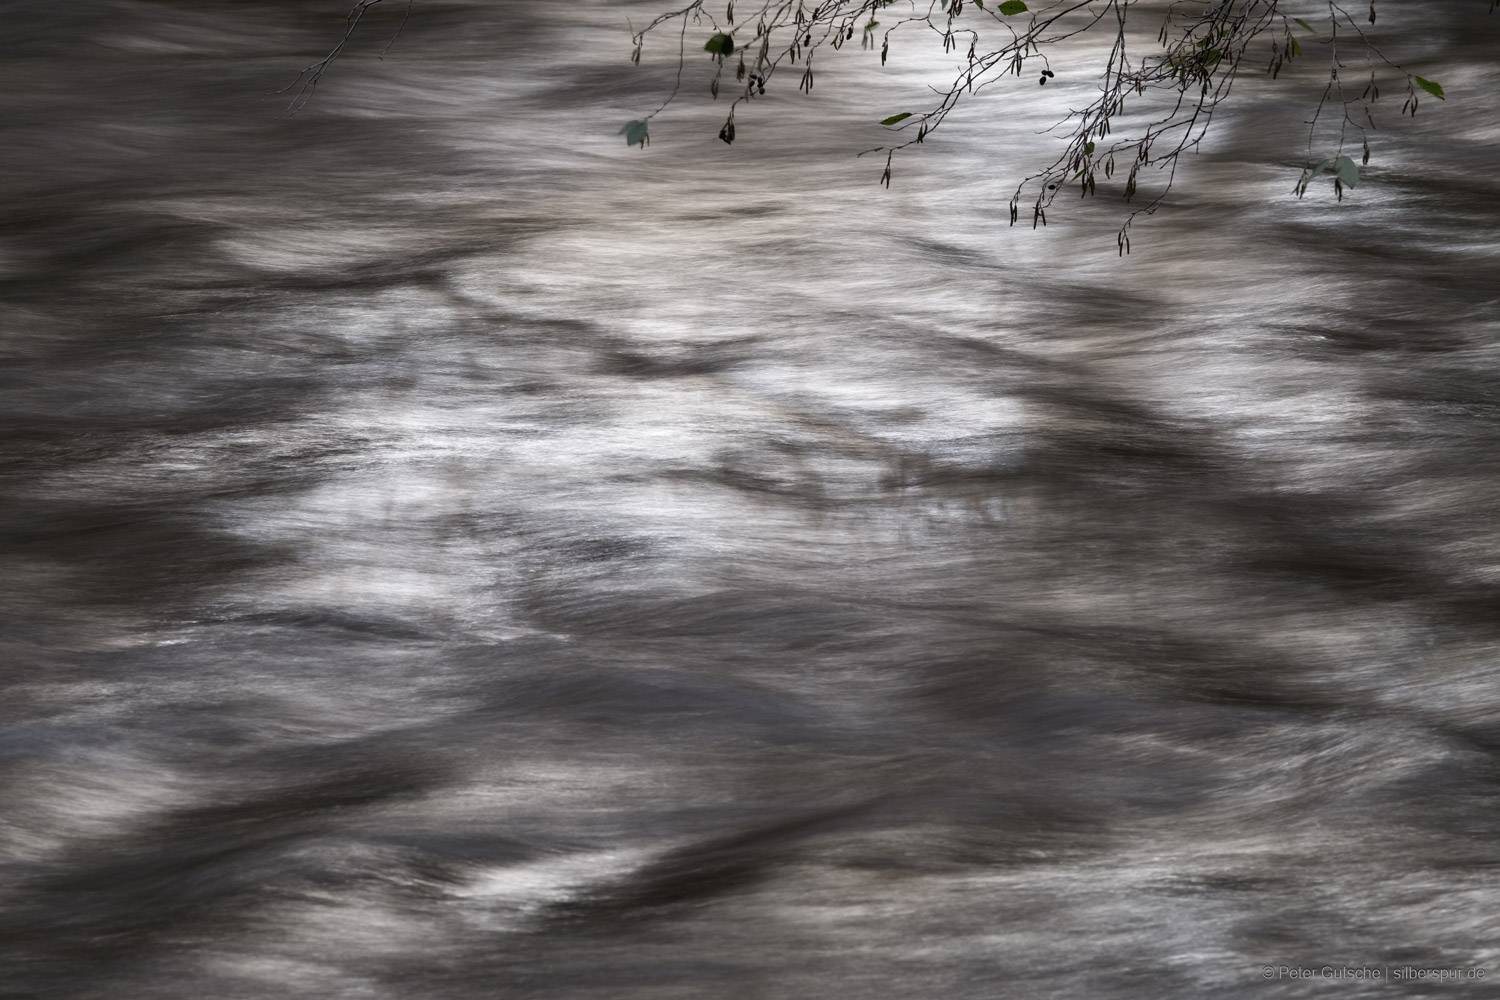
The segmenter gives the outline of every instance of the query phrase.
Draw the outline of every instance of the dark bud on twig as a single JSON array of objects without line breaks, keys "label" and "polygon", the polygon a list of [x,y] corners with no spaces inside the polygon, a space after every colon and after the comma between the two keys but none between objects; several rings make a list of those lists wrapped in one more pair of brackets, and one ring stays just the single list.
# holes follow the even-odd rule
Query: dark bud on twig
[{"label": "dark bud on twig", "polygon": [[727,144],[732,144],[735,137],[735,127],[731,116],[726,122],[719,132],[719,138]]}]

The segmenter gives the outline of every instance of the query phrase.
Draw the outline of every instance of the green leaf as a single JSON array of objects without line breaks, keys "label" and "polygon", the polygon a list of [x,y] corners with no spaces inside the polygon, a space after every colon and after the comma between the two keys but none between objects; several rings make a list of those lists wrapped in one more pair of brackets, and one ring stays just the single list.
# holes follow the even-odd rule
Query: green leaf
[{"label": "green leaf", "polygon": [[982,10],[984,6],[983,0],[973,0],[975,6]]},{"label": "green leaf", "polygon": [[880,121],[881,125],[887,126],[896,124],[912,116],[912,113],[907,112],[897,114],[884,119]]},{"label": "green leaf", "polygon": [[1095,142],[1090,141],[1085,144],[1084,151],[1086,155],[1092,155],[1095,150]]},{"label": "green leaf", "polygon": [[644,146],[648,138],[648,122],[644,120],[633,120],[628,122],[621,128],[620,133],[626,136],[628,146],[640,145]]},{"label": "green leaf", "polygon": [[1293,37],[1289,39],[1292,51],[1294,55],[1302,55],[1302,49],[1298,41]]},{"label": "green leaf", "polygon": [[1005,16],[1011,16],[1026,12],[1028,9],[1027,5],[1021,0],[1006,0],[999,5],[998,9],[1001,14]]},{"label": "green leaf", "polygon": [[704,46],[705,51],[721,56],[730,56],[736,48],[730,35],[723,33],[719,33],[712,36]]},{"label": "green leaf", "polygon": [[1330,164],[1330,160],[1324,159],[1308,170],[1308,177],[1311,178],[1319,175],[1329,168]]},{"label": "green leaf", "polygon": [[1354,188],[1359,180],[1359,169],[1357,164],[1349,157],[1345,155],[1339,155],[1334,162],[1333,168],[1339,179],[1345,187]]},{"label": "green leaf", "polygon": [[1295,22],[1309,32],[1316,33],[1316,31],[1304,20],[1300,18],[1294,18]]},{"label": "green leaf", "polygon": [[1441,100],[1446,99],[1441,85],[1433,81],[1417,76],[1413,76],[1415,83],[1425,91]]}]

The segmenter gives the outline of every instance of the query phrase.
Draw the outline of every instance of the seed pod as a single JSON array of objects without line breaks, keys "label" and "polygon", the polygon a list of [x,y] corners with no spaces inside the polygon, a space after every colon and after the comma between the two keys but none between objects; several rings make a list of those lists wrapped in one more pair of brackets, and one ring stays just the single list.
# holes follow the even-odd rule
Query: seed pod
[{"label": "seed pod", "polygon": [[742,53],[736,72],[736,81],[743,81],[746,75],[746,68],[743,55]]},{"label": "seed pod", "polygon": [[719,138],[727,144],[732,144],[735,137],[735,127],[731,116],[726,122],[719,132]]}]

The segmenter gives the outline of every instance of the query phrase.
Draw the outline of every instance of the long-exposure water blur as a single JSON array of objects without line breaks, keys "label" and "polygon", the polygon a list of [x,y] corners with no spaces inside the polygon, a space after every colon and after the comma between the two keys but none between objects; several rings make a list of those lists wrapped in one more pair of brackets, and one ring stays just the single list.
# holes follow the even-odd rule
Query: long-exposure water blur
[{"label": "long-exposure water blur", "polygon": [[281,90],[340,39],[349,0],[10,0],[0,41],[0,505],[0,995],[51,1000],[458,1000],[523,997],[593,1000],[1496,996],[1500,959],[1500,22],[1485,0],[1384,1],[1374,35],[1387,55],[1447,88],[1409,118],[1385,95],[1363,179],[1339,201],[1326,177],[1294,197],[1327,62],[1320,49],[1276,80],[1249,71],[1159,213],[1135,222],[1131,255],[1118,255],[1119,197],[1059,198],[1044,229],[1008,220],[1013,187],[1060,148],[1049,127],[1097,88],[1099,42],[1080,41],[1045,89],[1029,76],[974,95],[880,185],[882,117],[930,104],[959,59],[931,40],[829,54],[810,95],[785,78],[737,113],[738,140],[723,144],[699,27],[690,25],[682,92],[635,148],[619,132],[672,92],[678,41],[669,25],[632,66],[630,37],[666,3],[419,0],[375,6],[300,111]]}]

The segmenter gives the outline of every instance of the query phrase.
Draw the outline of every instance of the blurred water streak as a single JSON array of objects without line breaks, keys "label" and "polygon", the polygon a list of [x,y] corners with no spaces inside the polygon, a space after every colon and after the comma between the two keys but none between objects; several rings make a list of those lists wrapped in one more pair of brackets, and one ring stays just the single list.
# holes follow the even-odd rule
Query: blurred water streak
[{"label": "blurred water streak", "polygon": [[[1499,463],[1495,20],[1456,4],[1410,3],[1389,19],[1417,71],[1438,64],[1451,99],[1381,133],[1365,182],[1339,205],[1325,188],[1295,201],[1308,82],[1256,83],[1125,259],[1115,256],[1116,200],[1061,204],[1045,232],[1005,225],[1011,186],[1051,153],[1037,132],[1089,86],[1087,65],[1061,66],[1057,86],[978,99],[879,188],[875,120],[918,101],[947,64],[912,47],[882,72],[867,52],[834,61],[808,99],[781,87],[740,115],[734,147],[715,140],[720,114],[694,79],[642,152],[616,134],[671,88],[670,39],[631,68],[626,22],[652,5],[420,2],[384,61],[375,58],[404,9],[380,10],[302,114],[259,100],[335,39],[343,12],[324,4],[83,0],[6,4],[0,148],[4,607],[0,827],[0,953],[15,997],[1124,997],[1265,995],[1264,965],[1500,967],[1500,687],[1496,687]],[[1347,995],[1426,994],[1428,983],[1354,982]],[[1277,995],[1312,995],[1314,982],[1277,981]]]}]

